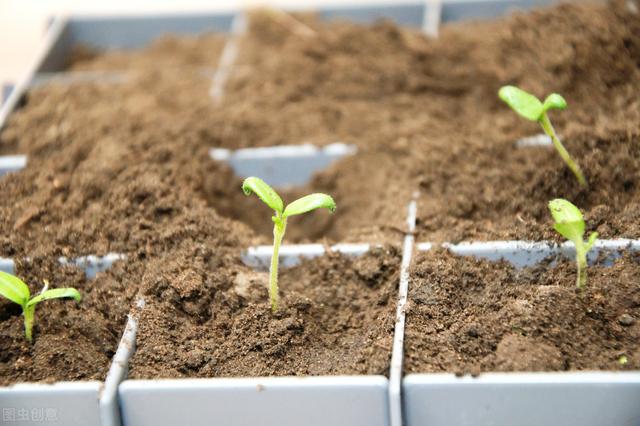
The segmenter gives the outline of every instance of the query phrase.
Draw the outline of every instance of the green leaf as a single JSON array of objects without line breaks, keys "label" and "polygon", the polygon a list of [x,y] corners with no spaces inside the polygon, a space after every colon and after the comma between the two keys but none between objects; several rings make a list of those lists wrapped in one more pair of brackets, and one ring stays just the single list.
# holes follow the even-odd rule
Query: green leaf
[{"label": "green leaf", "polygon": [[598,233],[596,232],[592,232],[589,237],[588,241],[586,245],[586,250],[587,252],[591,250],[597,239],[598,235]]},{"label": "green leaf", "polygon": [[286,208],[283,214],[283,217],[287,217],[301,214],[320,208],[326,208],[333,212],[336,208],[336,204],[332,197],[328,195],[320,193],[315,193],[303,197],[290,203]]},{"label": "green leaf", "polygon": [[0,295],[24,307],[28,301],[30,296],[30,292],[28,287],[21,279],[6,272],[0,271]]},{"label": "green leaf", "polygon": [[568,201],[564,199],[555,199],[549,202],[548,207],[556,223],[580,222],[584,222],[583,216],[579,209],[575,205]]},{"label": "green leaf", "polygon": [[282,213],[284,206],[282,200],[275,190],[261,179],[256,177],[247,177],[243,183],[242,188],[245,195],[250,195],[254,193],[266,204],[275,211]]},{"label": "green leaf", "polygon": [[556,109],[563,110],[567,107],[567,103],[565,99],[560,95],[556,93],[553,93],[546,98],[543,104],[543,112],[546,112],[551,109]]},{"label": "green leaf", "polygon": [[582,241],[585,229],[585,223],[582,214],[578,208],[567,200],[561,199],[555,199],[549,202],[548,207],[555,222],[554,229],[566,238],[577,244],[579,240],[582,244]]},{"label": "green leaf", "polygon": [[538,121],[543,113],[544,112],[543,105],[538,98],[514,86],[504,86],[499,91],[499,97],[513,109],[516,113],[525,118],[532,121]]},{"label": "green leaf", "polygon": [[567,239],[575,243],[576,245],[580,242],[582,242],[582,237],[584,233],[585,226],[584,222],[569,222],[565,223],[558,223],[554,224],[554,229],[563,236]]},{"label": "green leaf", "polygon": [[28,302],[27,306],[32,306],[45,300],[53,299],[58,298],[72,298],[79,302],[81,300],[81,296],[79,292],[74,288],[60,288],[58,289],[54,289],[48,290],[40,294],[32,299]]}]

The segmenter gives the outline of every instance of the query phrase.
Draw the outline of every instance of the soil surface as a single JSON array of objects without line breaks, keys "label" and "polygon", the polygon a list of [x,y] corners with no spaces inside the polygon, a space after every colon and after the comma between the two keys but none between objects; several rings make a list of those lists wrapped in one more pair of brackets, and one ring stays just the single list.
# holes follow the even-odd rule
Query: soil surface
[{"label": "soil surface", "polygon": [[[95,280],[88,280],[81,269],[71,266],[63,267],[46,259],[31,259],[27,262],[17,264],[16,274],[21,277],[29,284],[32,296],[41,292],[45,279],[49,281],[49,288],[74,287],[82,294],[82,300],[78,303],[71,299],[60,299],[44,301],[36,305],[32,345],[24,338],[24,325],[21,307],[4,299],[0,299],[0,387],[19,382],[77,380],[104,380],[122,333],[135,291],[135,286],[131,279],[138,272],[126,262],[118,262],[106,273],[99,274]],[[71,346],[80,350],[70,350]]]},{"label": "soil surface", "polygon": [[419,255],[412,269],[405,344],[405,365],[407,373],[452,372],[463,374],[496,371],[637,370],[640,366],[640,254],[630,254],[621,258],[611,267],[597,265],[589,268],[587,286],[581,294],[575,287],[575,264],[562,258],[556,267],[544,262],[535,267],[516,269],[506,262],[495,263],[451,254],[443,250]]},{"label": "soil surface", "polygon": [[217,66],[219,57],[226,41],[226,36],[214,33],[206,33],[196,36],[180,35],[165,35],[153,41],[145,49],[125,50],[112,50],[105,52],[98,51],[85,46],[75,46],[67,67],[69,71],[121,71],[150,70],[180,68],[201,68],[203,73],[208,72],[211,76]]},{"label": "soil surface", "polygon": [[282,270],[280,276],[280,310],[275,314],[270,313],[268,291],[268,272],[221,270],[212,260],[212,248],[202,247],[197,252],[183,251],[177,258],[157,263],[158,275],[143,281],[146,306],[140,313],[137,347],[130,368],[130,377],[141,378],[278,376],[289,375],[388,374],[396,307],[400,257],[399,250],[391,247],[376,249],[358,258],[351,258],[337,253],[306,261],[294,268]]}]

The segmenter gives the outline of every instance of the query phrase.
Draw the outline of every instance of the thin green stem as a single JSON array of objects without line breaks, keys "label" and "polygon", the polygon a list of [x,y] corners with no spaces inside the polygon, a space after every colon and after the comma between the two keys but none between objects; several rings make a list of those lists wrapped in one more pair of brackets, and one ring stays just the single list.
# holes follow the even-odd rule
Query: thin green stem
[{"label": "thin green stem", "polygon": [[274,231],[273,229],[274,238],[273,251],[270,268],[270,273],[269,292],[272,312],[276,312],[278,308],[278,276],[279,254],[280,246],[286,230],[286,218],[282,218],[278,212],[275,218],[274,216]]},{"label": "thin green stem", "polygon": [[23,311],[25,331],[25,337],[31,344],[32,340],[32,332],[34,321],[35,305],[27,307],[23,307]]},{"label": "thin green stem", "polygon": [[587,187],[588,185],[586,180],[580,168],[577,163],[575,163],[566,149],[559,139],[545,111],[542,115],[539,122],[546,134],[551,137],[554,146],[563,160],[577,178],[582,187]]}]

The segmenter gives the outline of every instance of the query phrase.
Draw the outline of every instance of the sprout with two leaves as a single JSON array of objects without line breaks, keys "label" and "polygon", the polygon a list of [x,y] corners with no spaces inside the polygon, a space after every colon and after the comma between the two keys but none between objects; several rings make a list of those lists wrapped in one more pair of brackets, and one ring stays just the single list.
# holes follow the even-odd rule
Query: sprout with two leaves
[{"label": "sprout with two leaves", "polygon": [[547,111],[551,109],[564,110],[567,106],[566,100],[561,95],[554,93],[550,95],[542,102],[535,96],[517,87],[511,86],[504,86],[499,91],[499,97],[505,102],[518,114],[528,120],[538,122],[541,126],[546,134],[551,138],[554,146],[563,160],[575,176],[582,187],[587,187],[587,182],[578,164],[572,159],[568,152],[559,139],[547,115]]},{"label": "sprout with two leaves", "polygon": [[585,223],[582,214],[578,208],[567,200],[561,199],[555,199],[550,201],[548,206],[555,222],[554,227],[555,230],[570,241],[574,243],[576,252],[577,274],[576,285],[581,291],[586,284],[587,278],[587,255],[597,240],[598,233],[594,232],[590,234],[588,240],[584,242]]},{"label": "sprout with two leaves", "polygon": [[242,188],[245,195],[256,194],[264,203],[275,211],[275,215],[272,218],[274,225],[273,233],[274,237],[273,251],[270,268],[269,292],[272,311],[276,312],[278,308],[278,259],[280,246],[285,233],[288,217],[303,214],[319,208],[327,208],[332,212],[336,210],[336,205],[331,196],[320,193],[316,193],[305,196],[294,201],[285,207],[281,198],[269,185],[259,178],[255,177],[248,177],[243,183]]},{"label": "sprout with two leaves", "polygon": [[32,343],[32,329],[34,324],[35,308],[38,303],[46,300],[60,298],[72,298],[79,302],[82,299],[80,294],[75,288],[66,288],[48,289],[48,283],[45,279],[45,285],[40,294],[32,298],[28,286],[19,278],[6,272],[0,271],[0,296],[5,298],[21,306],[24,318],[25,336],[28,341]]}]

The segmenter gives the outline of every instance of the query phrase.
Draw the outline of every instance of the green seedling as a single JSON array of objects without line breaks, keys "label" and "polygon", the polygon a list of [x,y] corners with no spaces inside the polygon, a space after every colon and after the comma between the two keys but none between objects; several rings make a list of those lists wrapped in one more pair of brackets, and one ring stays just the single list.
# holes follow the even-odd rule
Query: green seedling
[{"label": "green seedling", "polygon": [[583,215],[577,207],[568,201],[563,199],[555,199],[549,202],[549,209],[555,221],[554,229],[563,236],[574,243],[576,252],[577,274],[576,285],[579,289],[583,289],[586,284],[587,278],[587,255],[597,240],[598,233],[594,232],[589,235],[588,241],[584,242],[585,223],[583,219]]},{"label": "green seedling", "polygon": [[336,210],[336,205],[331,196],[325,194],[319,193],[310,194],[292,202],[284,208],[283,202],[280,196],[269,185],[259,178],[255,177],[248,177],[243,183],[242,188],[245,195],[250,195],[254,193],[268,206],[276,212],[272,218],[274,225],[273,233],[274,237],[273,251],[270,268],[269,292],[272,311],[276,312],[278,308],[278,261],[280,245],[284,236],[287,224],[287,218],[291,216],[303,214],[319,208],[327,208],[332,212]]},{"label": "green seedling", "polygon": [[581,186],[587,187],[587,182],[578,164],[573,160],[564,146],[558,137],[551,123],[547,114],[548,110],[555,109],[564,110],[567,106],[565,99],[560,95],[556,93],[549,95],[542,103],[537,97],[514,86],[504,86],[499,91],[499,97],[511,107],[514,111],[527,120],[538,122],[544,131],[552,140],[554,146],[563,160],[576,177]]},{"label": "green seedling", "polygon": [[70,288],[48,289],[48,283],[45,279],[45,284],[40,294],[32,298],[28,286],[19,278],[8,273],[0,271],[0,295],[9,300],[20,305],[22,308],[24,318],[25,336],[28,341],[32,343],[32,330],[34,322],[35,308],[37,304],[45,300],[60,298],[72,298],[77,301],[81,301],[81,295],[76,289]]}]

